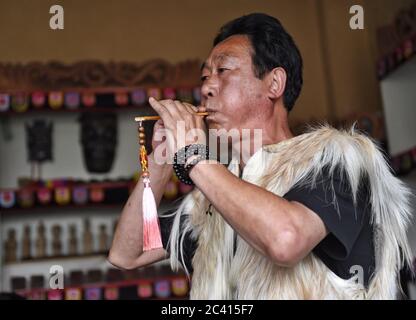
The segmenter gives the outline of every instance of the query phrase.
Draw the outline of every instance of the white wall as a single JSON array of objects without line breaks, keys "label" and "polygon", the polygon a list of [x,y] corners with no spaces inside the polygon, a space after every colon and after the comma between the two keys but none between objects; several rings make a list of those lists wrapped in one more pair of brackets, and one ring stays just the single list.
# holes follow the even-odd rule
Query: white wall
[{"label": "white wall", "polygon": [[[42,166],[42,177],[46,179],[62,177],[69,177],[87,179],[117,178],[121,176],[132,176],[138,168],[137,152],[138,148],[137,133],[137,125],[134,121],[134,116],[141,112],[135,111],[127,111],[122,113],[117,113],[118,119],[118,141],[116,157],[111,172],[104,175],[94,175],[87,172],[83,163],[80,140],[80,125],[78,121],[79,113],[67,113],[61,114],[41,113],[12,116],[7,121],[1,118],[0,145],[0,188],[6,188],[17,187],[17,177],[30,177],[30,165],[27,160],[25,128],[25,122],[40,118],[53,121],[53,162],[45,162]],[[5,137],[11,135],[10,139]]]},{"label": "white wall", "polygon": [[416,56],[406,62],[391,74],[381,81],[381,89],[386,127],[389,144],[389,150],[390,154],[395,155],[408,151],[416,146],[416,58]]}]

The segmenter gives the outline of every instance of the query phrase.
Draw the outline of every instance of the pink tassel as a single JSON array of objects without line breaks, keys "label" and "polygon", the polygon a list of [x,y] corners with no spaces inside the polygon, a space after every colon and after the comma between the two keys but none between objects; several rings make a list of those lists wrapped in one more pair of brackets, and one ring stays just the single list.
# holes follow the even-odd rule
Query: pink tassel
[{"label": "pink tassel", "polygon": [[150,186],[150,181],[147,176],[143,181],[144,182],[143,201],[142,200],[143,208],[143,250],[147,251],[164,247],[162,246],[161,234],[158,217],[157,208],[154,196]]}]

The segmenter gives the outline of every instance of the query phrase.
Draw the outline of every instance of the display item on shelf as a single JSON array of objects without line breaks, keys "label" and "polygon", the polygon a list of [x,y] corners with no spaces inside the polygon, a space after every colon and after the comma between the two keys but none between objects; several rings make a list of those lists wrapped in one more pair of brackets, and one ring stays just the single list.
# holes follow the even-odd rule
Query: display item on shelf
[{"label": "display item on shelf", "polygon": [[69,227],[68,249],[68,253],[70,256],[74,256],[78,254],[78,243],[76,225],[72,224],[71,224]]},{"label": "display item on shelf", "polygon": [[18,197],[18,203],[21,208],[30,208],[34,206],[35,204],[35,196],[33,190],[26,188],[22,188],[24,189],[20,189],[17,193]]},{"label": "display item on shelf", "polygon": [[23,92],[12,94],[11,105],[12,110],[18,113],[22,113],[27,111],[29,107],[29,99],[27,94]]},{"label": "display item on shelf", "polygon": [[100,228],[99,233],[99,252],[107,252],[108,250],[108,240],[107,227],[105,224],[101,224],[99,228]]},{"label": "display item on shelf", "polygon": [[83,240],[83,253],[86,254],[92,254],[94,250],[93,245],[93,238],[90,226],[90,221],[89,219],[85,219],[84,221]]},{"label": "display item on shelf", "polygon": [[141,89],[136,89],[131,92],[131,100],[133,105],[137,106],[141,106],[145,104],[147,98],[145,90]]},{"label": "display item on shelf", "polygon": [[65,97],[64,99],[66,108],[70,110],[75,110],[79,108],[80,106],[81,101],[80,94],[77,92],[67,92],[66,94],[65,92]]},{"label": "display item on shelf", "polygon": [[64,100],[64,97],[63,92],[59,91],[52,91],[50,92],[49,93],[48,100],[49,106],[51,109],[56,110],[62,108]]},{"label": "display item on shelf", "polygon": [[7,233],[7,238],[5,242],[4,248],[5,252],[5,263],[9,263],[17,261],[17,247],[16,230],[14,229],[9,229]]},{"label": "display item on shelf", "polygon": [[8,209],[14,207],[16,203],[16,195],[14,190],[2,190],[4,191],[0,191],[0,208],[3,208]]},{"label": "display item on shelf", "polygon": [[60,225],[53,225],[52,228],[52,256],[59,257],[57,256],[62,256],[62,244],[61,237],[62,229]]},{"label": "display item on shelf", "polygon": [[46,98],[45,93],[42,91],[36,91],[32,93],[31,98],[31,105],[36,109],[40,109],[44,107],[45,106]]},{"label": "display item on shelf", "polygon": [[81,127],[81,138],[80,138],[84,163],[89,173],[106,173],[111,170],[116,152],[118,126],[117,128],[117,116],[113,113],[83,113],[80,119]]},{"label": "display item on shelf", "polygon": [[31,253],[31,243],[32,245],[31,238],[31,229],[29,225],[25,225],[24,228],[22,240],[22,260],[28,260],[32,258]]},{"label": "display item on shelf", "polygon": [[45,227],[42,221],[40,221],[38,225],[37,232],[36,243],[35,241],[36,250],[35,257],[38,258],[44,258],[46,255],[46,244]]},{"label": "display item on shelf", "polygon": [[10,106],[10,94],[0,93],[0,112],[5,112],[9,110]]}]

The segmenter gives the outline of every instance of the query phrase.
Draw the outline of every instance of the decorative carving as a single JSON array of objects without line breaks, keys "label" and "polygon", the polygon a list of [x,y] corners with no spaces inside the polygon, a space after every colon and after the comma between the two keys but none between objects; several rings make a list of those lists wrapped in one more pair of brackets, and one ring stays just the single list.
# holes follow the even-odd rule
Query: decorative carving
[{"label": "decorative carving", "polygon": [[113,62],[105,63],[98,61],[82,61],[71,64],[66,64],[56,61],[51,61],[47,63],[33,62],[25,64],[0,63],[0,90],[44,90],[74,88],[94,88],[123,86],[134,87],[149,87],[156,85],[159,87],[167,86],[172,87],[191,86],[195,86],[199,85],[200,70],[200,60],[189,60],[175,64],[173,64],[161,59],[155,59],[140,64],[128,62]]},{"label": "decorative carving", "polygon": [[80,119],[81,127],[81,136],[80,140],[82,145],[83,157],[88,172],[93,173],[106,173],[110,171],[112,167],[116,151],[117,139],[117,116],[113,113],[105,113],[101,114],[83,113]]},{"label": "decorative carving", "polygon": [[52,134],[53,126],[52,122],[45,121],[44,119],[37,119],[33,121],[25,123],[26,132],[26,136],[28,155],[28,160],[32,162],[43,162],[48,160],[52,160]]}]

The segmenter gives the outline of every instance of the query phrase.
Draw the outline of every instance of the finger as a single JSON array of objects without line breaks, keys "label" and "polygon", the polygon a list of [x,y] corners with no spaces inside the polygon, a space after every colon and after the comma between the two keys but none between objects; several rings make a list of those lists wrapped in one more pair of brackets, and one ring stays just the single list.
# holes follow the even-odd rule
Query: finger
[{"label": "finger", "polygon": [[175,102],[172,100],[160,100],[162,101],[158,101],[163,105],[164,105],[167,110],[171,115],[174,120],[176,121],[180,120],[184,120],[183,117],[183,111],[179,109]]},{"label": "finger", "polygon": [[196,125],[196,113],[193,109],[191,104],[185,102],[181,102],[177,100],[174,101],[178,109],[183,115],[184,120],[188,123],[188,126],[193,127]]},{"label": "finger", "polygon": [[198,106],[197,108],[197,112],[206,112],[206,110],[207,110],[205,106]]},{"label": "finger", "polygon": [[160,120],[157,120],[154,126],[154,128],[164,128],[164,123],[162,119],[158,119]]},{"label": "finger", "polygon": [[191,114],[192,115],[194,120],[196,120],[196,123],[198,127],[203,127],[204,125],[203,120],[204,122],[204,118],[201,116],[199,116],[195,113],[202,112],[206,112],[204,111],[200,111],[199,108],[189,103],[183,102],[182,104],[184,105]]},{"label": "finger", "polygon": [[152,97],[149,98],[149,103],[153,109],[157,112],[162,119],[162,120],[165,124],[169,122],[170,122],[172,117],[170,113],[163,104],[162,104],[158,101]]},{"label": "finger", "polygon": [[185,105],[187,104],[180,101],[176,100],[174,102],[178,110],[185,115],[190,115],[194,114],[193,110]]},{"label": "finger", "polygon": [[189,103],[184,102],[183,104],[189,109],[190,109],[194,110],[192,111],[196,113],[198,112],[198,108],[195,106]]},{"label": "finger", "polygon": [[[165,130],[165,128],[163,124],[163,121],[159,120],[155,123],[155,124],[153,128],[153,139],[154,141],[155,137],[163,132],[162,130]],[[162,140],[161,142],[163,142],[163,137]]]}]

